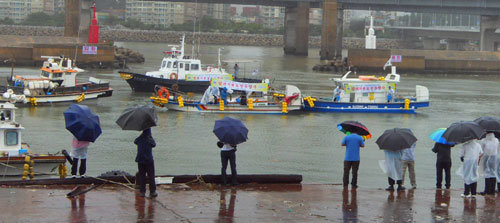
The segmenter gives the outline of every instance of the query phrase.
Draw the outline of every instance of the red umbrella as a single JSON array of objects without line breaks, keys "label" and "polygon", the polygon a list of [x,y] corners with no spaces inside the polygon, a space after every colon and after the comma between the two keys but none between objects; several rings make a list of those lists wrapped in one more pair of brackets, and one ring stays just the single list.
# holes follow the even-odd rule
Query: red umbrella
[{"label": "red umbrella", "polygon": [[366,126],[359,122],[355,121],[345,121],[337,125],[338,129],[343,132],[345,133],[349,132],[354,133],[356,133],[362,136],[366,136],[367,139],[371,138],[371,134]]}]

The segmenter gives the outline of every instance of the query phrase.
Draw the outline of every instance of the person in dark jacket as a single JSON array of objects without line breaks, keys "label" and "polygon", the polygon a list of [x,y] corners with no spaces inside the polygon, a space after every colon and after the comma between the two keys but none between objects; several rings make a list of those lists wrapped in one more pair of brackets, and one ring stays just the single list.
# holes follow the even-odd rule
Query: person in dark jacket
[{"label": "person in dark jacket", "polygon": [[157,145],[152,137],[151,130],[149,127],[148,129],[144,130],[140,136],[136,138],[134,142],[137,146],[137,155],[135,160],[138,164],[138,180],[140,187],[140,196],[145,196],[146,190],[146,175],[147,173],[150,192],[150,197],[155,197],[158,195],[156,192],[155,176],[153,155],[151,149]]},{"label": "person in dark jacket", "polygon": [[225,143],[218,141],[217,145],[221,150],[220,157],[221,155],[221,165],[222,163],[221,172],[222,184],[225,185],[227,184],[227,177],[226,172],[227,166],[229,161],[231,169],[231,183],[234,187],[238,185],[237,177],[236,162],[236,157],[235,153],[237,149],[236,150],[236,145],[231,145],[227,143]]},{"label": "person in dark jacket", "polygon": [[437,154],[436,169],[436,178],[437,182],[436,184],[436,188],[441,189],[442,187],[443,169],[445,173],[445,185],[446,189],[450,189],[451,183],[451,176],[450,172],[452,164],[450,153],[452,145],[445,144],[439,143],[436,142],[432,150],[433,152]]}]

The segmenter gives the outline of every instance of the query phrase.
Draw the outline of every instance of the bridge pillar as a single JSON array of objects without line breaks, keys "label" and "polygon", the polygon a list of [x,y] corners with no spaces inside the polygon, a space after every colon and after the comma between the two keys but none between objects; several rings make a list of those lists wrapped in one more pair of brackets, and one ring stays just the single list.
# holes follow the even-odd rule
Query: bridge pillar
[{"label": "bridge pillar", "polygon": [[294,7],[286,7],[285,11],[284,40],[284,53],[294,55],[301,55],[308,56],[309,36],[309,19],[310,3],[306,2],[300,2]]},{"label": "bridge pillar", "polygon": [[343,18],[343,12],[340,5],[337,0],[324,0],[322,8],[322,30],[321,41],[320,60],[331,60],[337,56],[341,56],[342,52]]},{"label": "bridge pillar", "polygon": [[88,31],[91,19],[91,0],[65,0],[65,22],[64,37],[79,37],[83,42],[87,42],[88,38]]},{"label": "bridge pillar", "polygon": [[468,41],[466,40],[448,39],[446,49],[449,50],[454,50],[461,51],[465,50],[464,46],[466,45]]},{"label": "bridge pillar", "polygon": [[481,37],[480,42],[480,51],[495,51],[495,37],[494,37],[496,29],[500,27],[500,16],[481,16],[480,27],[480,33]]},{"label": "bridge pillar", "polygon": [[437,50],[441,49],[440,39],[436,38],[423,38],[423,46],[424,50]]}]

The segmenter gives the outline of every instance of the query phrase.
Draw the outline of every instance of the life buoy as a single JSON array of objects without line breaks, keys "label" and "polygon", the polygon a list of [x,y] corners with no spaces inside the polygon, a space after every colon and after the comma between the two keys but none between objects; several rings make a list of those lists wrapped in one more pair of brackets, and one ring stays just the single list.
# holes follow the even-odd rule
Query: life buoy
[{"label": "life buoy", "polygon": [[170,79],[174,79],[177,80],[178,78],[178,74],[176,73],[171,73],[170,75]]},{"label": "life buoy", "polygon": [[159,97],[163,99],[167,99],[167,101],[170,97],[170,94],[167,88],[163,87],[161,87],[158,91],[157,93]]}]

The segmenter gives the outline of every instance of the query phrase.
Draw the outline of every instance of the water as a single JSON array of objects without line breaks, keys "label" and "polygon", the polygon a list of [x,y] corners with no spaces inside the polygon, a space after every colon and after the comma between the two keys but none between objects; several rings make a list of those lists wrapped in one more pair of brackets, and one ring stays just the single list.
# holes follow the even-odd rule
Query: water
[{"label": "water", "polygon": [[[366,142],[366,147],[362,149],[359,176],[359,185],[366,188],[385,187],[388,180],[377,165],[385,156],[375,143],[377,137],[386,129],[397,127],[411,128],[419,140],[416,149],[416,175],[419,188],[432,188],[435,184],[435,154],[430,151],[434,143],[427,137],[434,129],[448,126],[455,121],[470,120],[486,115],[497,116],[500,102],[497,88],[500,78],[495,76],[455,75],[403,75],[398,91],[413,91],[416,84],[428,86],[431,96],[431,107],[422,109],[415,115],[390,114],[308,113],[289,115],[231,115],[242,120],[250,130],[248,142],[238,146],[237,158],[238,172],[242,174],[272,173],[277,174],[302,174],[306,183],[342,183],[344,149],[340,143],[344,135],[336,129],[336,124],[345,120],[357,120],[365,124],[371,131],[374,137]],[[214,121],[225,115],[160,111],[159,116],[159,126],[153,129],[153,135],[158,144],[154,151],[157,174],[218,174],[220,170],[220,159],[215,137],[212,132]],[[115,70],[99,70],[80,75],[81,80],[93,76],[110,81],[114,90],[113,97],[82,102],[100,116],[103,132],[97,142],[90,145],[88,163],[88,175],[97,175],[110,170],[123,170],[133,174],[137,169],[135,161],[136,148],[133,141],[140,133],[121,130],[114,122],[125,108],[137,104],[148,104],[149,93],[134,93]],[[259,69],[260,76],[270,76],[276,86],[291,84],[298,86],[306,95],[327,96],[332,94],[332,82],[328,80],[333,74],[311,72],[313,67],[319,60],[318,49],[311,49],[308,57],[283,56],[282,48],[274,47],[224,46],[223,58],[258,59],[260,63],[240,65],[240,71],[249,75],[255,69]],[[23,141],[29,143],[32,149],[41,153],[54,152],[70,148],[72,136],[64,127],[63,113],[69,104],[17,109],[18,121],[26,128],[23,134]],[[156,70],[161,60],[161,52],[168,49],[166,44],[148,43],[115,43],[139,51],[146,56],[146,63],[130,65],[134,70]],[[215,64],[217,60],[217,46],[201,46],[202,62]],[[463,187],[463,181],[453,173],[460,165],[458,148],[453,148],[452,187]],[[17,68],[16,72],[23,74],[39,74],[37,68]],[[11,69],[1,68],[2,75],[7,76]]]}]

